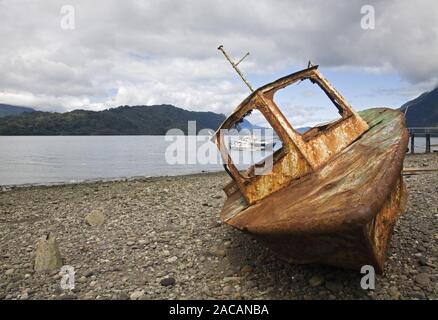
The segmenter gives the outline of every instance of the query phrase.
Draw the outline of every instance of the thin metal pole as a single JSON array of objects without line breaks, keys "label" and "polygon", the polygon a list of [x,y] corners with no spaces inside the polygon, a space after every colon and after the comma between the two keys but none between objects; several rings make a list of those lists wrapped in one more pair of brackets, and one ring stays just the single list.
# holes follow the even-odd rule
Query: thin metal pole
[{"label": "thin metal pole", "polygon": [[431,138],[430,140],[431,135],[430,134],[426,134],[425,136],[426,140],[426,148],[425,153],[430,153],[431,151]]},{"label": "thin metal pole", "polygon": [[249,53],[247,54],[236,64],[233,62],[224,49],[222,45],[221,44],[218,48],[224,55],[225,57],[230,63],[235,70],[239,75],[240,77],[248,87],[252,93],[254,90],[248,80],[244,77],[242,73],[237,66]]},{"label": "thin metal pole", "polygon": [[235,64],[236,68],[250,53],[248,52],[236,63]]},{"label": "thin metal pole", "polygon": [[415,144],[414,139],[415,141],[415,136],[413,132],[411,134],[411,152],[413,155],[415,151],[414,150]]}]

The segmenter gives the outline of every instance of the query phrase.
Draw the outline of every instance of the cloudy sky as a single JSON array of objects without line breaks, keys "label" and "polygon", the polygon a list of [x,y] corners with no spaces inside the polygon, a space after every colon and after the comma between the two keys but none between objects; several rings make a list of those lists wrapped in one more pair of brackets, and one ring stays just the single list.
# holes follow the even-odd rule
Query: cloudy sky
[{"label": "cloudy sky", "polygon": [[[248,51],[252,54],[239,66],[255,87],[305,67],[309,59],[320,65],[320,70],[357,110],[377,106],[397,107],[424,91],[434,88],[438,83],[438,4],[437,0],[357,1],[260,1],[238,0],[228,1],[128,1],[78,1],[70,0],[52,1],[0,0],[0,103],[30,106],[42,110],[62,112],[78,108],[96,110],[122,105],[155,104],[171,104],[191,110],[208,110],[228,114],[249,92],[216,48],[222,43],[233,58],[238,59]],[[303,85],[278,97],[279,102],[297,125],[307,125],[324,112],[320,99]],[[374,7],[375,27],[366,29],[361,26],[365,14],[360,10],[365,4]],[[70,22],[74,8],[74,28]]]}]

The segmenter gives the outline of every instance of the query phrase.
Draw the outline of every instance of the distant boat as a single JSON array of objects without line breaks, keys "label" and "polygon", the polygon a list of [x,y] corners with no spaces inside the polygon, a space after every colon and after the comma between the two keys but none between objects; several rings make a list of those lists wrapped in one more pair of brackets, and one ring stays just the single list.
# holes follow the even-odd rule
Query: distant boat
[{"label": "distant boat", "polygon": [[253,151],[257,151],[261,150],[270,149],[272,150],[276,143],[277,142],[271,141],[266,141],[257,139],[254,135],[250,135],[252,136],[245,136],[235,141],[230,142],[229,145],[230,149],[238,150]]}]

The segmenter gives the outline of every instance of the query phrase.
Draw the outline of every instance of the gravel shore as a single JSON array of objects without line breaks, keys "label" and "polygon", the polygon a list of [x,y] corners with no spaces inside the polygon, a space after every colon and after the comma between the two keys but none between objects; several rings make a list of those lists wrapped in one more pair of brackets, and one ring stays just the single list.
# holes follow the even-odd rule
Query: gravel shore
[{"label": "gravel shore", "polygon": [[[438,245],[438,172],[406,177],[409,195],[408,208],[395,227],[384,275],[377,277],[375,290],[362,290],[360,286],[361,273],[318,265],[299,266],[290,265],[276,258],[271,252],[249,236],[220,223],[219,214],[225,198],[222,187],[229,180],[225,172],[172,177],[148,178],[131,181],[103,182],[61,186],[14,188],[0,193],[0,299],[438,299]],[[64,265],[74,266],[76,285],[73,290],[61,290],[60,277],[57,271],[48,274],[33,272],[36,244],[39,238],[50,231],[57,238]],[[438,154],[406,156],[405,167],[438,168]],[[87,214],[96,209],[104,212],[105,220],[101,226],[93,227],[84,223]]]}]

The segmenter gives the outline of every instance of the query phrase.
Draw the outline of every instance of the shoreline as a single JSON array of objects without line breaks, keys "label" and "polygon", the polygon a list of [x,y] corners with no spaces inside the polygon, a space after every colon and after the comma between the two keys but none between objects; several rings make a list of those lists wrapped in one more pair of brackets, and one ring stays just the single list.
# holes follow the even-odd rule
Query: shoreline
[{"label": "shoreline", "polygon": [[[88,184],[110,183],[117,182],[144,181],[151,179],[174,177],[183,177],[187,176],[217,174],[226,172],[223,169],[219,171],[209,171],[203,170],[200,172],[196,172],[192,173],[171,175],[147,176],[126,176],[110,178],[92,178],[88,179],[67,181],[53,182],[30,183],[18,184],[0,184],[0,192],[7,192],[16,189],[28,188],[45,187],[58,187],[75,185]],[[436,156],[438,159],[438,152],[431,152],[430,154],[420,153],[413,154],[407,153],[405,157],[405,161],[410,158],[421,157],[430,155],[431,157]]]},{"label": "shoreline", "polygon": [[14,184],[4,185],[0,184],[0,192],[7,192],[11,191],[15,189],[30,188],[43,187],[58,187],[75,185],[88,184],[111,183],[120,182],[144,181],[156,178],[163,178],[163,179],[171,177],[183,177],[196,175],[217,174],[224,172],[225,171],[208,171],[202,170],[201,172],[193,173],[172,175],[152,176],[133,176],[110,178],[103,178],[89,179],[69,181],[59,182],[48,182],[36,183]]}]

